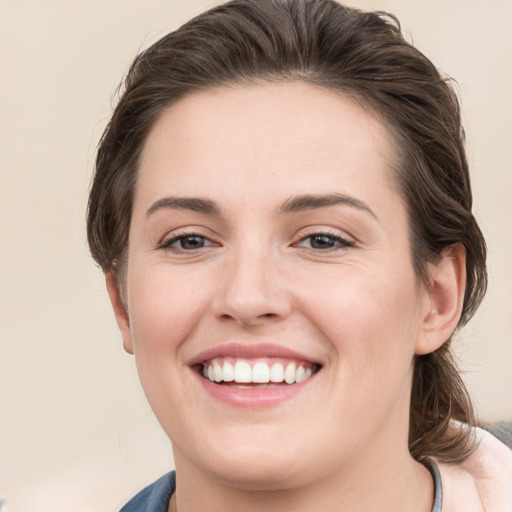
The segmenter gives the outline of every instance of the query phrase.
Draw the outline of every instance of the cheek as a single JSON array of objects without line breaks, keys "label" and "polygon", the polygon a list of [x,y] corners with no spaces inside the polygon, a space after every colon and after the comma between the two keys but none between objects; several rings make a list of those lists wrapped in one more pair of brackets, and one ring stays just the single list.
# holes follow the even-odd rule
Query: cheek
[{"label": "cheek", "polygon": [[134,266],[132,277],[129,281],[128,300],[130,324],[136,355],[140,357],[158,359],[164,354],[177,350],[183,341],[189,336],[199,322],[199,318],[206,308],[208,291],[207,280],[204,275],[184,272],[170,272],[169,268],[164,265],[156,265],[142,273]]},{"label": "cheek", "polygon": [[176,416],[186,415],[189,410],[194,408],[195,397],[190,394],[186,385],[183,371],[184,361],[182,348],[195,331],[207,307],[208,300],[205,294],[209,293],[204,276],[189,275],[185,272],[171,272],[168,266],[157,265],[140,269],[134,264],[128,283],[128,291],[130,322],[130,328],[133,341],[136,366],[142,386],[155,414],[170,437],[174,430],[180,428],[180,421],[176,422]]},{"label": "cheek", "polygon": [[384,271],[366,272],[353,268],[345,268],[335,276],[309,283],[307,297],[302,298],[307,305],[310,316],[321,331],[325,339],[329,341],[341,364],[351,364],[368,371],[387,374],[390,367],[409,366],[414,354],[414,347],[419,327],[419,301],[414,275],[406,270],[396,274]]}]

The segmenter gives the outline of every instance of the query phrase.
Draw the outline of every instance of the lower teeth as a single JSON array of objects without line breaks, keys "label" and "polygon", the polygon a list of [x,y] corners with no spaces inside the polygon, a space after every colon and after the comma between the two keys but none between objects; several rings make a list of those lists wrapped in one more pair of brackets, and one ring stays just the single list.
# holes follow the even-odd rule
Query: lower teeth
[{"label": "lower teeth", "polygon": [[284,384],[285,385],[287,384],[283,383],[279,383],[259,384],[244,384],[236,383],[230,382],[232,383],[218,383],[216,384],[226,385],[234,388],[243,389],[264,388],[274,388]]}]

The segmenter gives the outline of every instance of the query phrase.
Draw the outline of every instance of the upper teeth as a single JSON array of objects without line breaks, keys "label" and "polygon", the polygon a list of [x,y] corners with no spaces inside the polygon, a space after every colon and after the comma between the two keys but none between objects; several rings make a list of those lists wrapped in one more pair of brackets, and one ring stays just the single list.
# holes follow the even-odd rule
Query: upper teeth
[{"label": "upper teeth", "polygon": [[259,384],[284,382],[290,384],[302,382],[313,375],[314,364],[303,362],[284,362],[276,361],[268,363],[264,361],[257,361],[255,362],[243,359],[232,360],[214,359],[203,364],[203,376],[213,382],[259,383]]}]

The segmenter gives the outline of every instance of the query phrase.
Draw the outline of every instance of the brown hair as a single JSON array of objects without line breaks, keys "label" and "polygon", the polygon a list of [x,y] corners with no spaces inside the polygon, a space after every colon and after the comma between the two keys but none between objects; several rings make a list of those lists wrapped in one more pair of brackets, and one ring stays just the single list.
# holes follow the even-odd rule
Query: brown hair
[{"label": "brown hair", "polygon": [[[412,257],[417,275],[426,284],[428,280],[427,263],[435,261],[444,247],[463,244],[467,257],[467,283],[460,326],[467,322],[478,306],[486,290],[485,241],[471,212],[472,198],[458,102],[450,84],[426,57],[403,38],[398,20],[390,14],[365,12],[343,6],[332,0],[235,0],[206,12],[159,40],[135,59],[125,80],[124,91],[100,142],[88,210],[88,239],[92,254],[104,272],[114,271],[123,283],[134,188],[137,178],[138,160],[149,130],[165,108],[185,95],[211,87],[260,81],[301,81],[338,91],[353,97],[387,124],[392,135],[397,154],[396,179],[409,211]],[[411,404],[409,445],[412,455],[419,460],[432,455],[443,461],[461,461],[474,449],[470,429],[453,427],[453,419],[469,425],[475,424],[471,402],[451,355],[449,339],[438,351],[415,358]]]}]

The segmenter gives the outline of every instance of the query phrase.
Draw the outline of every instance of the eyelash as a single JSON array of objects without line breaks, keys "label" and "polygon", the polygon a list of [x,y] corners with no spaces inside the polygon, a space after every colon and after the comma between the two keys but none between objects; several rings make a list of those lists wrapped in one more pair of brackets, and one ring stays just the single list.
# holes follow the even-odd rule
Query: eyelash
[{"label": "eyelash", "polygon": [[309,234],[306,236],[302,237],[296,245],[300,245],[302,243],[307,240],[320,239],[329,239],[334,244],[330,247],[322,248],[306,247],[306,249],[316,252],[318,251],[322,252],[326,252],[338,250],[345,250],[355,246],[354,242],[333,233],[327,231],[325,232],[318,232]]},{"label": "eyelash", "polygon": [[[308,250],[315,252],[328,252],[338,250],[345,250],[355,246],[354,242],[335,234],[326,231],[324,232],[318,232],[309,234],[301,238],[298,242],[292,245],[301,246]],[[171,250],[177,252],[194,252],[209,246],[214,245],[207,237],[200,233],[196,232],[181,233],[174,236],[170,239],[159,244],[158,249]],[[204,244],[199,247],[192,248],[178,247],[173,247],[173,245],[178,243],[182,244],[185,240],[194,238],[201,239]],[[314,239],[321,240],[324,242],[329,241],[333,244],[328,247],[318,248],[320,247],[305,247],[301,244],[308,240],[313,241]]]},{"label": "eyelash", "polygon": [[[205,245],[200,246],[202,247],[192,249],[188,249],[181,247],[174,247],[172,246],[178,242],[184,243],[182,242],[187,239],[200,238],[206,243],[211,241],[207,237],[200,233],[194,232],[188,233],[181,233],[174,236],[170,240],[165,240],[159,244],[158,249],[173,250],[177,252],[193,252],[199,249],[204,249]],[[212,242],[206,246],[213,245]]]}]

